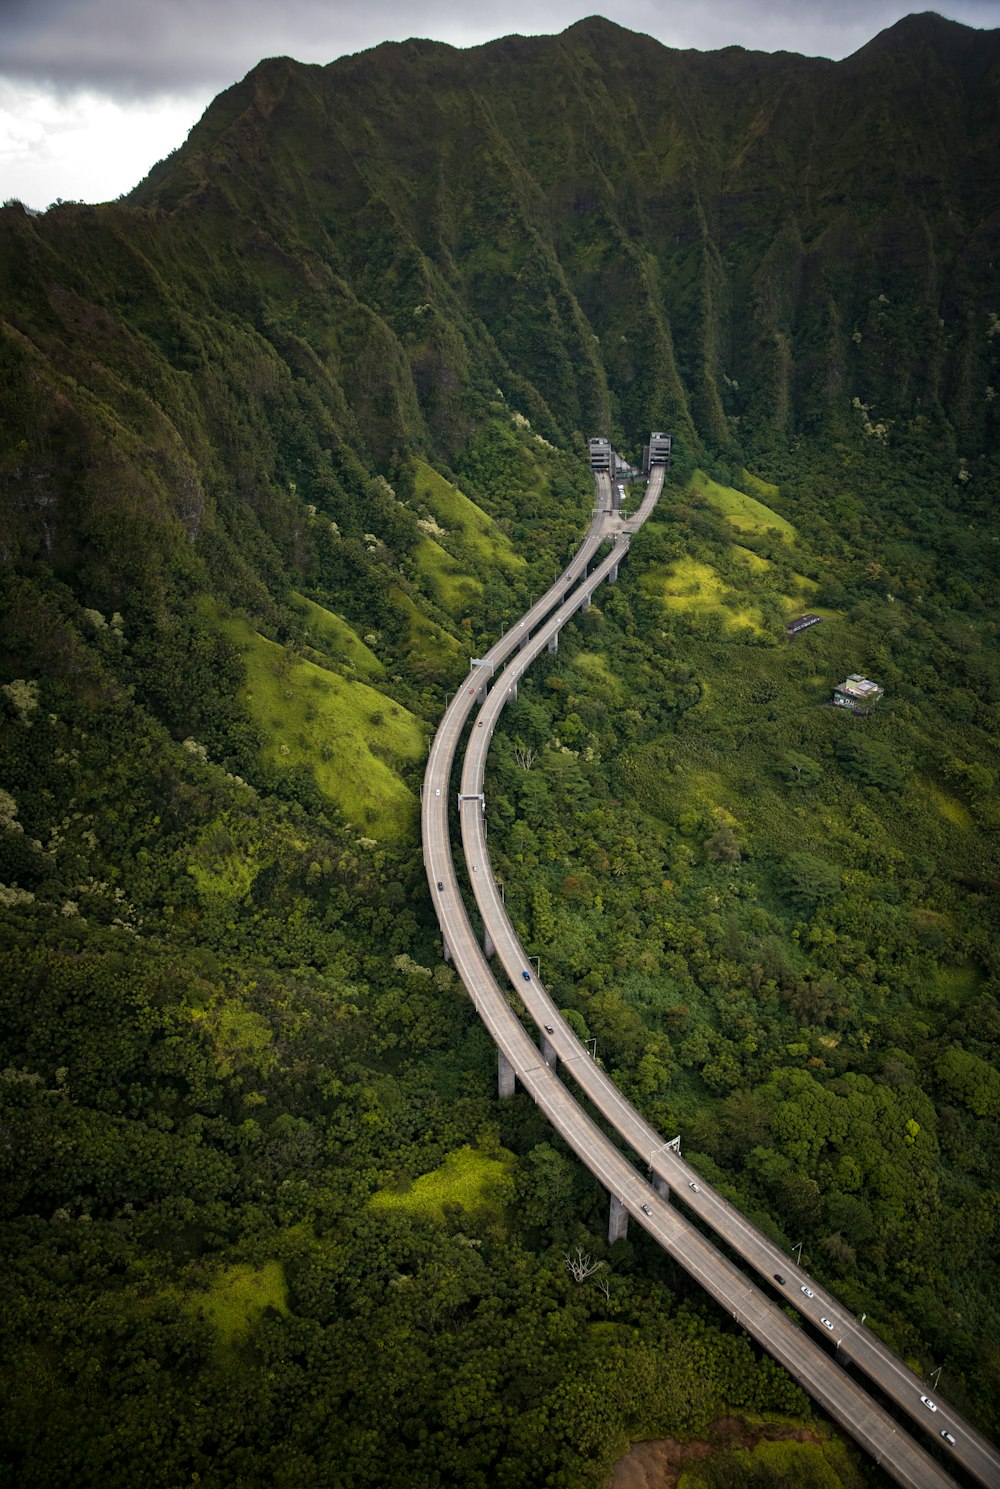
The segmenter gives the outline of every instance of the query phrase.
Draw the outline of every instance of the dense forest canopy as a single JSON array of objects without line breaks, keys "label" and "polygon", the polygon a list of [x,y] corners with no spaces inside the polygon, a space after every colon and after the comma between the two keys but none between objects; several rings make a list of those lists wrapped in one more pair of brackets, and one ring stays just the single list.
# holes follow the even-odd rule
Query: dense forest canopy
[{"label": "dense forest canopy", "polygon": [[[514,921],[569,1018],[636,1104],[769,1233],[790,1246],[871,1326],[989,1434],[1000,1434],[998,894],[998,502],[1000,38],[924,14],[899,23],[842,64],[781,54],[674,52],[594,18],[554,38],[512,38],[465,52],[418,40],[317,67],[270,59],[215,101],[184,145],[120,203],[0,210],[0,1231],[7,1268],[0,1328],[0,1462],[23,1484],[599,1486],[631,1437],[698,1437],[735,1415],[761,1443],[712,1455],[692,1484],[883,1483],[813,1412],[803,1394],[639,1234],[607,1248],[605,1198],[522,1096],[496,1101],[493,1051],[442,952],[421,863],[416,802],[428,738],[469,661],[559,572],[593,503],[585,436],[602,432],[633,458],[651,429],[670,429],[676,452],[662,503],[620,574],[524,682],[491,751],[490,843]],[[833,687],[855,672],[876,680],[885,697],[866,718],[829,707]],[[578,1283],[564,1260],[580,1248],[602,1266]],[[784,627],[807,610],[820,622],[790,641]]]}]

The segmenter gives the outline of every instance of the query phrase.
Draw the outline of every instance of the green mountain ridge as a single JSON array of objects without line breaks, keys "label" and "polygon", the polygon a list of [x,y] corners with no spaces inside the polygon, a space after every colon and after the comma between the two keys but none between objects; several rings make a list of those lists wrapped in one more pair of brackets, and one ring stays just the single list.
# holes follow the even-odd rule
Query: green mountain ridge
[{"label": "green mountain ridge", "polygon": [[[903,22],[843,64],[742,52],[676,53],[600,20],[581,22],[557,38],[512,38],[464,53],[416,41],[308,70],[283,59],[263,64],[207,112],[186,146],[133,193],[134,201],[175,209],[209,187],[284,243],[273,173],[296,185],[298,240],[341,271],[369,304],[371,275],[379,280],[379,314],[403,343],[415,341],[412,311],[426,296],[447,322],[459,305],[476,319],[461,335],[478,353],[497,351],[537,388],[562,433],[612,421],[626,429],[691,420],[717,440],[745,438],[751,450],[766,433],[841,415],[854,395],[888,418],[945,412],[983,449],[989,412],[976,365],[986,352],[987,306],[977,306],[969,326],[957,310],[984,275],[997,233],[993,180],[997,38],[928,15]],[[477,238],[486,220],[496,229],[487,245]]]}]

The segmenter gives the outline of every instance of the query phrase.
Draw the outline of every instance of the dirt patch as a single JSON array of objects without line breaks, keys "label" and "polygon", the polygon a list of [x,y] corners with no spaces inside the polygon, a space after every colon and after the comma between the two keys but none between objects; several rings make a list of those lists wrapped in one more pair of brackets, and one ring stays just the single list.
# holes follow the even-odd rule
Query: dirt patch
[{"label": "dirt patch", "polygon": [[760,1425],[751,1428],[736,1418],[726,1417],[711,1423],[707,1440],[682,1443],[675,1439],[646,1440],[634,1443],[628,1455],[617,1461],[606,1489],[675,1489],[680,1477],[689,1462],[705,1458],[716,1450],[751,1449],[760,1441],[794,1440],[819,1444],[823,1440],[812,1430],[784,1424]]}]

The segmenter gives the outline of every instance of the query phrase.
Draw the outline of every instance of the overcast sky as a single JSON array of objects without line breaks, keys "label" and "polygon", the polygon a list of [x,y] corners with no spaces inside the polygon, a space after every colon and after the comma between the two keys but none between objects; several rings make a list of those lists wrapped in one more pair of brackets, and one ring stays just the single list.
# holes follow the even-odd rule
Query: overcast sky
[{"label": "overcast sky", "polygon": [[[901,16],[921,8],[920,0],[713,0],[604,0],[507,0],[501,7],[467,0],[241,0],[0,0],[0,201],[14,196],[39,209],[58,198],[103,202],[130,190],[156,162],[180,144],[213,97],[267,56],[284,55],[319,64],[388,41],[421,35],[466,48],[505,34],[556,34],[594,12],[672,47],[710,50],[733,44],[765,51],[783,50],[835,58],[846,57]],[[1000,0],[947,0],[938,10],[953,19],[985,29],[1000,26]]]}]

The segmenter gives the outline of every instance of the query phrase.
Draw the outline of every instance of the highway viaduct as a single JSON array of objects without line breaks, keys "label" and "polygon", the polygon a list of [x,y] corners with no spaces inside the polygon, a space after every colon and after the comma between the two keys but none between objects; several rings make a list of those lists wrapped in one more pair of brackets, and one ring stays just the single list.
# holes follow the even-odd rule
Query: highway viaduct
[{"label": "highway viaduct", "polygon": [[[555,649],[562,626],[587,605],[599,584],[615,580],[632,535],[648,518],[662,494],[664,467],[654,465],[643,503],[627,522],[614,513],[610,476],[596,472],[597,501],[586,537],[561,575],[484,657],[475,659],[468,678],[447,709],[431,747],[421,796],[425,865],[446,949],[497,1047],[500,1094],[512,1094],[516,1077],[607,1190],[611,1200],[610,1237],[624,1233],[630,1214],[809,1391],[816,1401],[900,1483],[931,1487],[954,1482],[820,1345],[716,1248],[669,1200],[671,1190],[773,1288],[775,1273],[784,1278],[781,1302],[794,1304],[812,1326],[827,1318],[831,1341],[925,1430],[955,1436],[952,1454],[981,1484],[1000,1489],[1000,1456],[987,1440],[939,1399],[935,1413],[923,1404],[920,1380],[881,1342],[685,1163],[676,1146],[657,1133],[621,1094],[568,1027],[536,974],[523,975],[530,965],[506,914],[486,851],[484,777],[489,741],[503,707],[516,693],[518,679],[544,649]],[[463,901],[451,847],[448,816],[450,781],[467,722],[478,703],[482,705],[466,747],[459,796],[459,815],[469,877],[482,919],[485,950],[481,949]],[[559,1062],[652,1174],[650,1184],[577,1104],[556,1073]],[[486,954],[497,955],[540,1034],[540,1052],[493,976]],[[586,568],[608,538],[615,545],[591,574]]]}]

